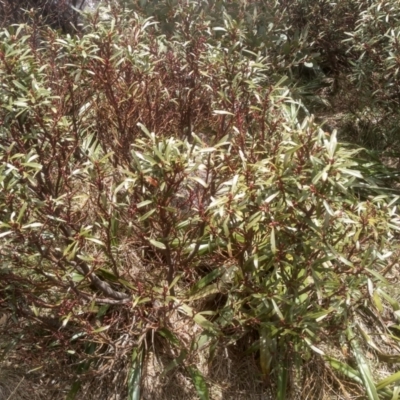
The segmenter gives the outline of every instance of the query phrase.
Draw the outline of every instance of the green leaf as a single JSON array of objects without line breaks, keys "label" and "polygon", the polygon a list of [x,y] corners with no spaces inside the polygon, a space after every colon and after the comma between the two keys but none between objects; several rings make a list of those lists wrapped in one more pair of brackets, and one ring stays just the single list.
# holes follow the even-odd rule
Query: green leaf
[{"label": "green leaf", "polygon": [[205,380],[203,376],[200,372],[196,367],[188,367],[188,370],[192,379],[194,385],[200,400],[209,400],[209,394],[207,385]]},{"label": "green leaf", "polygon": [[195,181],[205,188],[209,187],[208,186],[208,185],[204,180],[199,177],[193,176],[194,177],[190,177],[188,178]]},{"label": "green leaf", "polygon": [[185,304],[180,304],[178,308],[179,310],[183,312],[190,317],[200,326],[204,329],[214,333],[218,333],[218,330],[216,326],[211,322],[205,318],[199,313],[196,314],[194,310],[189,306]]},{"label": "green leaf", "polygon": [[261,370],[264,376],[264,377],[268,377],[270,373],[271,366],[273,359],[273,355],[271,351],[273,347],[273,340],[267,330],[264,326],[261,327],[259,332],[260,336],[260,360]]},{"label": "green leaf", "polygon": [[390,304],[394,311],[396,311],[400,310],[400,306],[397,300],[390,296],[384,291],[380,288],[378,288],[377,291],[386,301]]},{"label": "green leaf", "polygon": [[80,282],[86,278],[82,275],[78,273],[74,272],[72,273],[71,274],[71,280],[74,282]]},{"label": "green leaf", "polygon": [[197,314],[193,316],[193,320],[200,326],[204,329],[207,330],[211,331],[216,332],[217,330],[214,324],[198,313],[199,314]]},{"label": "green leaf", "polygon": [[287,391],[288,379],[288,374],[289,366],[284,364],[283,362],[278,360],[277,362],[278,364],[277,368],[278,374],[277,400],[287,400],[287,396],[286,395]]},{"label": "green leaf", "polygon": [[81,387],[82,383],[81,381],[77,380],[72,384],[71,388],[66,397],[66,400],[74,400],[76,397]]},{"label": "green leaf", "polygon": [[106,314],[110,307],[110,305],[102,305],[99,309],[96,315],[96,319],[97,317],[98,319],[102,317]]},{"label": "green leaf", "polygon": [[194,285],[190,291],[191,295],[195,294],[209,284],[215,279],[220,276],[224,273],[224,268],[216,268],[208,274],[202,278]]},{"label": "green leaf", "polygon": [[275,254],[277,250],[276,248],[275,235],[275,231],[274,227],[272,227],[271,232],[270,238],[271,250],[273,254]]},{"label": "green leaf", "polygon": [[206,288],[201,289],[191,296],[189,297],[188,301],[193,301],[201,299],[209,296],[213,294],[216,294],[221,292],[221,288],[219,284],[215,283],[205,287]]},{"label": "green leaf", "polygon": [[167,373],[181,364],[185,359],[187,355],[187,352],[184,348],[180,353],[178,357],[171,362],[164,370],[161,375],[161,377],[163,377],[168,374]]},{"label": "green leaf", "polygon": [[332,159],[334,156],[336,151],[337,143],[337,131],[335,128],[332,133],[330,139],[328,147],[328,153],[330,158]]},{"label": "green leaf", "polygon": [[279,308],[274,299],[271,299],[272,304],[275,311],[281,321],[284,321],[284,317],[282,313]]},{"label": "green leaf", "polygon": [[280,194],[280,192],[277,192],[273,194],[269,196],[269,197],[265,199],[265,203],[271,203],[272,200]]},{"label": "green leaf", "polygon": [[177,338],[175,334],[165,327],[158,330],[157,329],[157,333],[166,339],[172,344],[178,348],[182,345],[178,338]]},{"label": "green leaf", "polygon": [[15,105],[19,107],[28,107],[28,105],[27,100],[17,100],[13,102],[13,105]]},{"label": "green leaf", "polygon": [[87,240],[100,245],[104,247],[105,247],[105,244],[100,240],[96,238],[92,237],[85,237],[85,240]]},{"label": "green leaf", "polygon": [[393,374],[388,377],[384,378],[384,379],[377,383],[376,388],[378,390],[380,390],[384,388],[389,385],[393,384],[399,381],[400,381],[400,371],[397,372]]},{"label": "green leaf", "polygon": [[140,385],[142,370],[142,350],[134,349],[132,355],[132,362],[131,367],[128,378],[128,400],[140,400],[140,393],[141,395]]},{"label": "green leaf", "polygon": [[27,208],[28,204],[25,202],[21,208],[17,218],[16,222],[20,223],[24,215]]},{"label": "green leaf", "polygon": [[371,372],[369,366],[362,353],[359,347],[358,343],[352,330],[349,326],[347,332],[348,336],[348,340],[350,341],[354,356],[356,360],[357,366],[367,394],[369,400],[379,400],[379,398],[376,387],[373,380]]},{"label": "green leaf", "polygon": [[139,208],[140,208],[153,203],[153,201],[151,200],[146,200],[144,201],[143,201],[137,204],[136,207]]},{"label": "green leaf", "polygon": [[142,131],[150,138],[151,138],[151,135],[147,128],[141,123],[137,123],[137,127],[138,125]]},{"label": "green leaf", "polygon": [[177,274],[171,283],[168,288],[170,290],[176,285],[178,281],[182,278],[182,274]]},{"label": "green leaf", "polygon": [[363,177],[360,171],[356,170],[351,170],[344,168],[338,168],[338,170],[345,174],[356,177],[362,179]]},{"label": "green leaf", "polygon": [[93,333],[100,333],[105,331],[109,329],[111,325],[106,325],[108,326],[103,326],[96,329],[91,332]]},{"label": "green leaf", "polygon": [[40,170],[42,169],[42,165],[38,163],[29,162],[27,163],[22,163],[23,166],[28,167],[29,167],[36,170]]},{"label": "green leaf", "polygon": [[141,223],[142,222],[144,221],[156,211],[156,209],[153,209],[149,211],[142,216],[138,219]]},{"label": "green leaf", "polygon": [[26,87],[20,82],[16,80],[13,80],[13,83],[16,87],[24,92],[27,92],[28,91],[27,87]]},{"label": "green leaf", "polygon": [[153,246],[158,248],[161,249],[165,250],[166,249],[166,245],[164,243],[157,241],[153,239],[149,239],[149,241]]},{"label": "green leaf", "polygon": [[115,274],[108,270],[104,268],[98,268],[97,271],[98,275],[107,280],[114,282],[119,282],[119,279]]},{"label": "green leaf", "polygon": [[66,256],[68,260],[72,260],[75,256],[79,245],[78,242],[72,241],[65,249],[63,252],[63,256]]},{"label": "green leaf", "polygon": [[335,369],[358,384],[362,384],[363,382],[361,378],[360,377],[359,373],[347,364],[328,356],[324,356],[325,361],[327,362]]}]

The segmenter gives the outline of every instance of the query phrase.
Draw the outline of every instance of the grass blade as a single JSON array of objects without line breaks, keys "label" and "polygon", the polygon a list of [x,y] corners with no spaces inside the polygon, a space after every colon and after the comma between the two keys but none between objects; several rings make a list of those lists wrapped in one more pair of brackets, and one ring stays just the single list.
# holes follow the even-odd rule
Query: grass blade
[{"label": "grass blade", "polygon": [[389,385],[394,383],[400,380],[400,371],[397,372],[387,377],[382,380],[376,385],[376,389],[379,390],[384,388]]},{"label": "grass blade", "polygon": [[325,356],[324,359],[328,362],[330,366],[355,382],[359,384],[363,384],[363,382],[358,372],[352,368],[347,364],[340,362],[340,361],[328,356]]}]

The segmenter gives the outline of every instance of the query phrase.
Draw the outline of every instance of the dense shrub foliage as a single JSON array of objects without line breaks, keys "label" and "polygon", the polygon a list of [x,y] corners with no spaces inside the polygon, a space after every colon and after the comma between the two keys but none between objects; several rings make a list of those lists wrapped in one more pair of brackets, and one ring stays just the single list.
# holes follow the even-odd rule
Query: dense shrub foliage
[{"label": "dense shrub foliage", "polygon": [[9,0],[2,0],[0,3],[0,26],[6,27],[12,24],[30,21],[36,24],[41,25],[45,24],[65,32],[76,32],[78,27],[79,11],[91,6],[97,0],[21,0],[17,1]]},{"label": "dense shrub foliage", "polygon": [[[178,367],[189,376],[200,399],[209,399],[206,370],[198,363],[200,355],[210,364],[218,349],[244,345],[259,363],[259,380],[275,399],[321,397],[326,388],[308,386],[306,370],[316,359],[340,377],[363,388],[370,399],[391,398],[399,392],[391,386],[399,377],[398,373],[379,381],[371,375],[364,345],[373,349],[379,360],[397,364],[400,356],[381,349],[369,335],[380,334],[393,349],[400,340],[381,318],[391,319],[400,310],[386,276],[397,266],[399,218],[395,190],[387,187],[393,174],[362,149],[339,142],[336,131],[327,133],[308,112],[321,99],[320,88],[345,68],[356,93],[369,94],[379,107],[395,108],[398,85],[396,63],[397,27],[389,28],[397,13],[370,3],[310,1],[271,2],[272,9],[261,4],[194,2],[144,2],[103,7],[89,16],[79,36],[41,27],[40,43],[35,36],[37,24],[14,26],[0,32],[0,305],[18,319],[23,342],[31,350],[79,367],[69,398],[79,391],[80,375],[94,370],[105,376],[119,365],[128,366],[126,392],[130,399],[140,398],[140,381],[150,342],[164,351],[170,362],[164,374]],[[350,347],[350,358],[339,358],[332,349]],[[318,24],[311,28],[308,21],[315,17]],[[368,30],[364,22],[376,18]],[[371,49],[362,50],[368,37]]]}]

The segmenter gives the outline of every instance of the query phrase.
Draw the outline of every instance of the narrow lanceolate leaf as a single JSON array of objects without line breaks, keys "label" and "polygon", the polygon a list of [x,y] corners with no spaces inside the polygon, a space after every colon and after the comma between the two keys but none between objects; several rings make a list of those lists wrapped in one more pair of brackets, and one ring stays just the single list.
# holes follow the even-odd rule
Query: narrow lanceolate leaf
[{"label": "narrow lanceolate leaf", "polygon": [[138,219],[140,222],[144,221],[153,214],[156,210],[157,209],[153,209],[149,211],[143,215]]},{"label": "narrow lanceolate leaf", "polygon": [[273,356],[271,352],[272,344],[272,340],[265,327],[261,327],[259,332],[260,336],[260,364],[263,375],[266,377],[269,375]]},{"label": "narrow lanceolate leaf", "polygon": [[205,380],[203,376],[197,368],[193,367],[189,367],[188,369],[197,393],[200,399],[201,400],[209,400],[209,394],[207,385]]},{"label": "narrow lanceolate leaf", "polygon": [[170,290],[175,286],[182,277],[182,274],[177,274],[171,283],[168,288]]},{"label": "narrow lanceolate leaf", "polygon": [[166,245],[164,243],[157,241],[153,239],[149,239],[149,241],[153,246],[158,248],[161,249],[165,250],[166,249]]},{"label": "narrow lanceolate leaf", "polygon": [[194,310],[189,306],[185,304],[180,304],[178,308],[179,310],[190,317],[200,326],[204,329],[211,332],[216,333],[218,333],[218,329],[217,326],[210,321],[208,320],[199,313],[196,314]]},{"label": "narrow lanceolate leaf", "polygon": [[141,123],[137,123],[137,127],[138,125],[142,131],[149,137],[151,137],[151,135],[147,128],[146,127],[146,126]]},{"label": "narrow lanceolate leaf", "polygon": [[216,331],[216,329],[215,325],[200,314],[196,314],[193,318],[194,321],[200,326],[204,329],[210,331]]},{"label": "narrow lanceolate leaf", "polygon": [[218,283],[214,283],[214,284],[209,285],[202,289],[201,289],[194,294],[189,297],[188,301],[193,301],[201,299],[209,296],[213,294],[219,293],[221,292],[221,288],[219,284]]},{"label": "narrow lanceolate leaf", "polygon": [[158,330],[157,333],[158,334],[163,337],[167,340],[173,345],[177,347],[181,346],[182,344],[173,332],[166,328],[162,328]]},{"label": "narrow lanceolate leaf", "polygon": [[223,110],[214,110],[214,112],[213,110],[214,114],[221,115],[229,115],[234,116],[234,114],[230,112]]},{"label": "narrow lanceolate leaf", "polygon": [[152,203],[154,202],[151,200],[146,200],[144,201],[143,201],[137,204],[136,207],[139,208],[143,207]]},{"label": "narrow lanceolate leaf", "polygon": [[199,177],[193,176],[195,177],[189,177],[189,179],[190,179],[197,182],[198,183],[205,188],[209,187],[208,186],[208,185],[204,180]]},{"label": "narrow lanceolate leaf", "polygon": [[288,374],[289,366],[282,362],[282,361],[279,362],[278,369],[278,378],[277,399],[280,400],[287,400],[287,395]]},{"label": "narrow lanceolate leaf", "polygon": [[105,244],[100,240],[96,238],[92,237],[85,237],[85,240],[87,240],[100,245],[104,247],[105,247]]},{"label": "narrow lanceolate leaf", "polygon": [[334,130],[331,135],[331,138],[329,143],[327,147],[328,153],[330,158],[333,158],[335,154],[337,145],[337,130]]},{"label": "narrow lanceolate leaf", "polygon": [[361,385],[363,382],[361,378],[360,377],[359,372],[355,370],[347,364],[328,356],[323,357],[329,365],[339,372],[352,380],[357,383]]},{"label": "narrow lanceolate leaf", "polygon": [[0,238],[7,236],[13,233],[13,231],[8,231],[0,233]]},{"label": "narrow lanceolate leaf", "polygon": [[362,179],[360,178],[364,178],[363,177],[360,171],[356,170],[352,170],[344,168],[338,168],[338,170],[345,174],[353,176]]},{"label": "narrow lanceolate leaf", "polygon": [[348,335],[348,340],[350,341],[353,352],[361,378],[364,384],[364,387],[369,400],[379,400],[379,395],[378,397],[377,389],[373,380],[371,372],[368,364],[361,351],[355,336],[350,327],[347,329]]},{"label": "narrow lanceolate leaf", "polygon": [[185,359],[187,355],[187,351],[186,350],[182,350],[178,357],[175,359],[169,364],[167,366],[164,370],[161,375],[162,377],[166,375],[169,372],[181,364]]},{"label": "narrow lanceolate leaf", "polygon": [[76,397],[80,389],[82,384],[81,381],[77,380],[72,385],[66,397],[66,400],[74,400]]},{"label": "narrow lanceolate leaf", "polygon": [[135,349],[132,356],[132,364],[128,380],[128,400],[140,400],[140,384],[142,369],[141,355],[143,355],[139,349],[139,352]]},{"label": "narrow lanceolate leaf", "polygon": [[31,223],[23,226],[22,227],[21,229],[25,229],[32,228],[42,227],[43,225],[44,224],[37,222],[33,222],[35,223]]},{"label": "narrow lanceolate leaf", "polygon": [[394,311],[400,310],[400,305],[397,300],[390,296],[384,291],[380,288],[378,288],[377,291],[386,301],[390,304]]},{"label": "narrow lanceolate leaf", "polygon": [[276,247],[275,236],[275,232],[274,228],[272,228],[270,238],[271,250],[274,255],[276,252]]},{"label": "narrow lanceolate leaf", "polygon": [[99,328],[92,331],[92,333],[100,333],[109,329],[111,325],[106,325],[108,326],[104,326]]},{"label": "narrow lanceolate leaf", "polygon": [[375,343],[371,337],[361,326],[358,322],[357,327],[359,331],[360,331],[361,335],[372,349],[375,351],[379,359],[380,360],[389,363],[399,363],[400,361],[400,355],[384,353]]},{"label": "narrow lanceolate leaf", "polygon": [[196,283],[192,288],[191,290],[191,294],[193,295],[205,287],[218,277],[224,272],[224,268],[216,268],[197,282]]},{"label": "narrow lanceolate leaf", "polygon": [[267,198],[265,199],[265,203],[269,203],[276,197],[281,193],[279,192],[277,192],[271,195]]},{"label": "narrow lanceolate leaf", "polygon": [[303,339],[305,340],[305,341],[309,346],[312,350],[318,354],[323,355],[325,355],[325,353],[320,349],[314,345],[312,343],[308,338]]},{"label": "narrow lanceolate leaf", "polygon": [[281,321],[284,321],[284,317],[278,306],[274,300],[275,299],[271,299],[272,304],[275,311]]},{"label": "narrow lanceolate leaf", "polygon": [[20,210],[16,221],[18,222],[22,222],[21,221],[24,215],[28,205],[27,203],[24,203]]}]

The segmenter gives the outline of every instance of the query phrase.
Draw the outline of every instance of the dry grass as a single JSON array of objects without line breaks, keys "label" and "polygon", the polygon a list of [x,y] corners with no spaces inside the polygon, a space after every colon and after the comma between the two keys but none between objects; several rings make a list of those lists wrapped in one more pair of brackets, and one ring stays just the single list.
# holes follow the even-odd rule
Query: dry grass
[{"label": "dry grass", "polygon": [[41,388],[42,384],[38,379],[25,373],[22,369],[15,368],[8,363],[0,363],[0,400],[37,400],[46,399],[46,392]]},{"label": "dry grass", "polygon": [[[214,362],[209,367],[207,378],[211,400],[274,400],[273,396],[265,383],[261,381],[257,362],[253,356],[244,355],[231,350],[220,350],[216,356]],[[288,394],[289,398],[295,400],[332,400],[336,399],[353,400],[363,398],[362,389],[350,381],[343,378],[338,379],[337,375],[319,358],[311,359],[304,367],[299,381],[294,384]],[[154,352],[150,351],[145,362],[145,374],[142,381],[143,387],[142,400],[194,400],[198,399],[192,383],[187,377],[183,369],[178,368],[166,376],[162,376],[162,371],[171,361],[170,357],[163,355],[156,356]],[[47,379],[42,374],[41,378],[25,376],[22,371],[3,366],[0,370],[0,400],[17,400],[32,399],[55,400],[65,397],[73,380],[59,377],[59,382]],[[82,387],[76,399],[81,400],[121,400],[127,398],[126,385],[126,378],[128,370],[128,363],[121,363],[116,365],[113,371],[105,375],[100,373],[96,376],[82,376]]]},{"label": "dry grass", "polygon": [[[206,378],[209,387],[210,399],[215,400],[274,400],[273,389],[270,382],[263,381],[260,372],[258,360],[254,354],[247,354],[244,347],[236,345],[218,349],[211,364],[206,363],[206,350],[195,357],[193,362]],[[40,374],[25,374],[30,369],[38,368],[39,359],[26,359],[24,349],[15,349],[8,353],[8,362],[0,366],[0,400],[14,400],[35,399],[52,400],[65,398],[77,376],[73,374],[73,368],[67,365],[61,366],[53,362],[41,363]],[[142,400],[194,400],[198,399],[195,389],[184,368],[179,367],[164,375],[162,373],[177,355],[156,341],[150,345],[144,364],[142,380]],[[288,398],[295,400],[329,400],[340,399],[349,400],[362,399],[363,389],[342,377],[338,377],[322,359],[316,356],[305,363],[300,376],[296,376],[293,368]],[[127,378],[130,360],[125,358],[114,363],[112,367],[105,365],[90,373],[80,375],[82,386],[76,397],[77,400],[122,400],[127,398]],[[331,349],[331,354],[345,362],[346,356],[338,349]],[[11,360],[14,365],[21,365],[17,370],[11,366]]]}]

